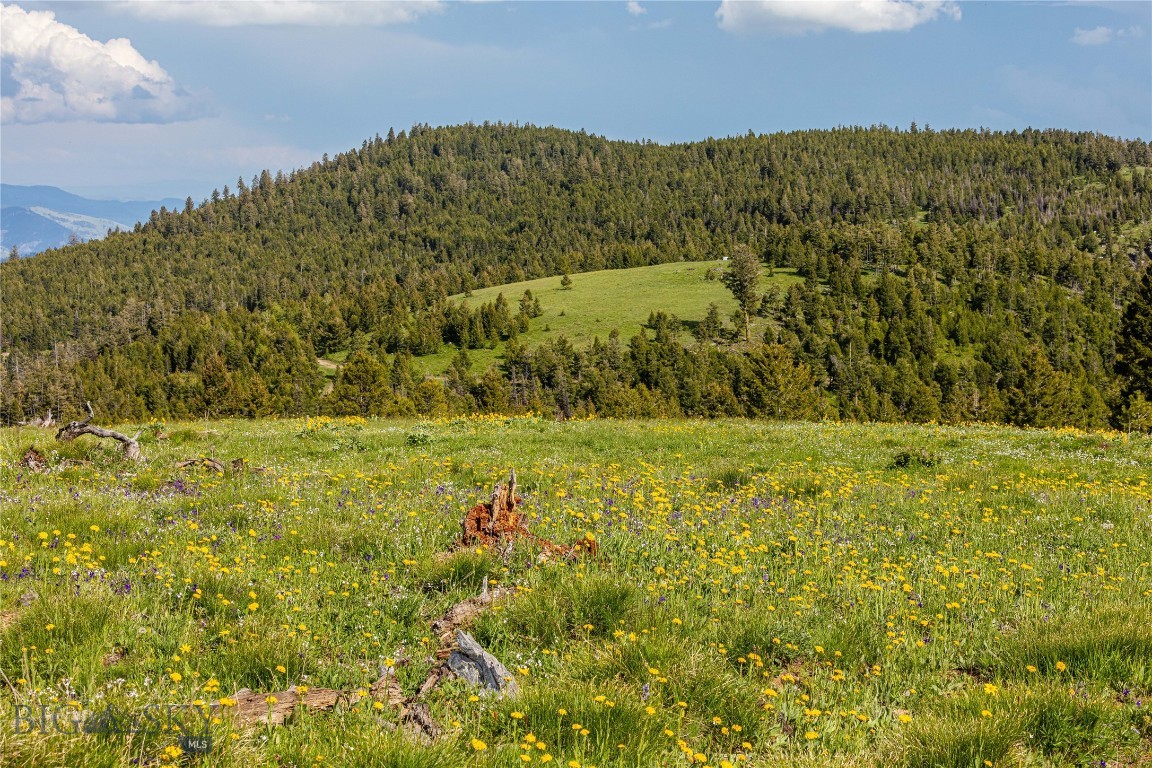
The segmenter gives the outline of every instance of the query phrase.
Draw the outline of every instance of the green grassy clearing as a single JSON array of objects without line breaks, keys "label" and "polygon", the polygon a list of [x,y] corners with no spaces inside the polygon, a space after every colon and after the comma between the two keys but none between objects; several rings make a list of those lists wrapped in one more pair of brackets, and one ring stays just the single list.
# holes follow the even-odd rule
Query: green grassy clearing
[{"label": "green grassy clearing", "polygon": [[[663,311],[680,319],[685,325],[683,336],[687,340],[692,326],[704,318],[711,303],[717,303],[726,326],[738,305],[718,278],[725,265],[720,260],[707,262],[681,262],[618,270],[606,270],[572,275],[573,285],[569,290],[561,288],[561,277],[552,277],[476,290],[471,297],[453,296],[454,301],[466,301],[474,308],[493,301],[502,293],[514,312],[525,290],[530,290],[541,302],[543,314],[531,321],[529,331],[519,337],[520,342],[531,348],[563,334],[578,348],[588,345],[597,337],[605,340],[616,329],[624,342],[641,331],[652,312]],[[438,375],[445,371],[457,353],[455,348],[447,346],[439,353],[416,358],[413,365],[421,374]],[[499,362],[505,344],[499,343],[492,349],[468,350],[475,369],[481,371]],[[773,276],[762,279],[763,291],[775,285],[782,291],[794,283],[801,282],[792,269],[777,269]],[[709,270],[715,270],[716,280],[705,279]],[[752,330],[763,329],[761,320]]]}]

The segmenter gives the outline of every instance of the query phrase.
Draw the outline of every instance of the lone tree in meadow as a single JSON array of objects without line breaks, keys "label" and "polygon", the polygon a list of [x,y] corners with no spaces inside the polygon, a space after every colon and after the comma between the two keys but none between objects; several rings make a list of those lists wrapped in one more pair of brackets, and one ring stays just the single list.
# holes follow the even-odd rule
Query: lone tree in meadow
[{"label": "lone tree in meadow", "polygon": [[760,260],[747,246],[739,245],[729,260],[727,268],[721,280],[738,302],[743,316],[746,342],[750,342],[750,316],[758,309],[761,299],[758,289],[760,270]]},{"label": "lone tree in meadow", "polygon": [[565,273],[562,278],[561,283],[561,288],[564,290],[568,290],[572,289],[573,285],[573,281],[569,274]]}]

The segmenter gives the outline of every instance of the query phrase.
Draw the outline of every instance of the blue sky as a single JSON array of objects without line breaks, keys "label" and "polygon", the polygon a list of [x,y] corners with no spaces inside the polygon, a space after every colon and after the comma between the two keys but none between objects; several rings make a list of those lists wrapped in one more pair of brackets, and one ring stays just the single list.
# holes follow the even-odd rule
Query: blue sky
[{"label": "blue sky", "polygon": [[871,0],[848,2],[405,2],[130,0],[126,2],[5,2],[2,27],[0,178],[7,183],[54,185],[93,196],[204,198],[213,189],[268,169],[289,170],[413,123],[528,122],[584,130],[616,139],[676,142],[747,133],[874,124],[1010,129],[1057,127],[1152,140],[1152,3],[938,2]]}]

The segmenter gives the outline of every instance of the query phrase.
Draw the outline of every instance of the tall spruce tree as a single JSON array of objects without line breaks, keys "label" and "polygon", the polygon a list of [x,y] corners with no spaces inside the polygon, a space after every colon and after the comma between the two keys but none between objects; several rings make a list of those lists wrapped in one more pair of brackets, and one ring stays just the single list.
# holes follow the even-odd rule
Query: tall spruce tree
[{"label": "tall spruce tree", "polygon": [[1117,343],[1118,357],[1117,370],[1126,380],[1128,394],[1142,393],[1147,398],[1152,397],[1152,266],[1145,271],[1135,295],[1125,310]]},{"label": "tall spruce tree", "polygon": [[750,342],[750,316],[756,311],[761,299],[758,289],[760,270],[760,260],[749,247],[740,244],[729,259],[727,268],[722,278],[724,284],[737,300],[743,316],[746,342]]}]

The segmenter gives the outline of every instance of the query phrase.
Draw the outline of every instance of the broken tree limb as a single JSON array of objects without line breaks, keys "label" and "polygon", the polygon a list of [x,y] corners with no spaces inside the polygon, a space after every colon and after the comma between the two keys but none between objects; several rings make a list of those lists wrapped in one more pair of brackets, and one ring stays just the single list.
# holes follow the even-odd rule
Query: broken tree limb
[{"label": "broken tree limb", "polygon": [[239,726],[262,725],[273,726],[284,725],[299,710],[311,712],[328,712],[339,706],[353,706],[366,698],[384,703],[399,712],[400,725],[410,737],[423,741],[432,741],[440,735],[441,729],[431,716],[428,706],[412,697],[406,698],[395,676],[386,670],[377,681],[370,686],[366,697],[362,689],[311,688],[292,686],[285,690],[268,693],[258,693],[246,688],[207,705],[212,713],[230,717]]},{"label": "broken tree limb", "polygon": [[449,647],[455,639],[457,630],[469,626],[473,619],[489,607],[494,600],[502,598],[515,592],[513,588],[500,587],[489,590],[485,578],[485,587],[481,595],[465,599],[449,608],[441,617],[432,623],[431,628],[433,633],[438,639],[441,647]]},{"label": "broken tree limb", "polygon": [[[406,696],[392,670],[383,669],[378,680],[366,689],[367,698],[383,703],[399,713],[399,725],[408,737],[421,742],[432,742],[441,735],[442,729],[432,716],[428,706],[422,699],[444,679],[456,674],[469,681],[499,691],[501,695],[515,695],[518,689],[511,673],[494,657],[489,654],[469,635],[461,630],[496,599],[516,593],[512,588],[487,589],[486,581],[483,593],[453,606],[431,625],[442,646],[436,657],[447,660],[435,665],[413,696]],[[300,688],[293,686],[283,691],[259,693],[246,689],[207,705],[213,713],[230,716],[237,725],[284,725],[298,709],[317,712],[329,711],[340,705],[353,706],[365,698],[365,689]]]},{"label": "broken tree limb", "polygon": [[101,438],[118,440],[122,445],[123,455],[125,459],[133,461],[144,461],[137,439],[140,433],[130,437],[118,432],[91,425],[91,421],[95,416],[90,402],[86,402],[88,418],[83,421],[72,421],[62,427],[56,434],[56,440],[63,442],[71,441],[83,435],[88,434]]},{"label": "broken tree limb", "polygon": [[[309,711],[328,711],[341,704],[353,705],[365,698],[363,689],[335,689],[292,686],[285,690],[268,693],[258,693],[246,688],[210,704],[211,710],[220,714],[229,713],[238,724],[283,725],[299,707]],[[368,688],[367,697],[395,707],[403,707],[405,699],[397,679],[386,669],[377,681]]]}]

